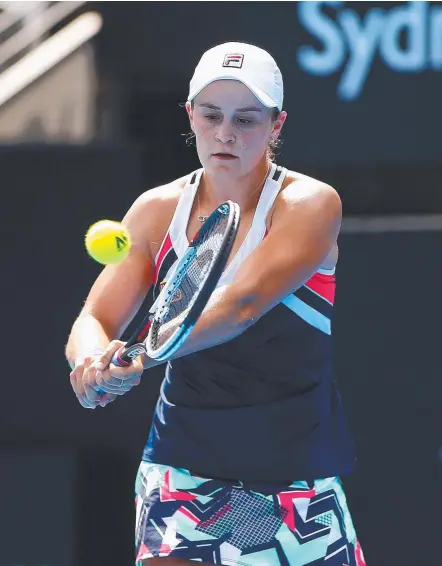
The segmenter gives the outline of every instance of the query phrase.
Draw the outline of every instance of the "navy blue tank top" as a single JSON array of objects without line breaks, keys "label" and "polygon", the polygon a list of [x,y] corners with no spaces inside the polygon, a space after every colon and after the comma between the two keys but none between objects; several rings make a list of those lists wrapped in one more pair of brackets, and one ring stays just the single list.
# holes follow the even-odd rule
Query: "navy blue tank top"
[{"label": "navy blue tank top", "polygon": [[[335,289],[334,271],[319,270],[310,280],[272,309],[242,334],[226,343],[174,360],[167,365],[143,458],[147,461],[186,469],[199,476],[252,482],[289,483],[298,480],[312,480],[349,473],[355,466],[355,453],[332,368],[331,321]],[[170,226],[156,258],[155,299],[168,272],[187,247],[187,226],[202,170],[190,175],[180,198]],[[219,286],[232,281],[241,263],[260,243],[266,234],[266,218],[282,186],[287,170],[273,165],[263,189],[251,227],[243,243],[223,274]]]}]

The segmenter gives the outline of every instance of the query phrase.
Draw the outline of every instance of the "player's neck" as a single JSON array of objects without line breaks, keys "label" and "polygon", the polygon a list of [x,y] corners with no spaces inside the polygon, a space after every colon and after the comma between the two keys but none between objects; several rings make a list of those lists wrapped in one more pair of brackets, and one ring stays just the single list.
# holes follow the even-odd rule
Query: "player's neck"
[{"label": "player's neck", "polygon": [[200,192],[201,204],[204,204],[204,208],[210,210],[214,209],[222,203],[228,200],[238,203],[243,212],[256,207],[258,201],[270,171],[271,163],[267,160],[262,160],[252,172],[242,176],[234,176],[228,171],[221,171],[215,174],[205,171],[201,183]]}]

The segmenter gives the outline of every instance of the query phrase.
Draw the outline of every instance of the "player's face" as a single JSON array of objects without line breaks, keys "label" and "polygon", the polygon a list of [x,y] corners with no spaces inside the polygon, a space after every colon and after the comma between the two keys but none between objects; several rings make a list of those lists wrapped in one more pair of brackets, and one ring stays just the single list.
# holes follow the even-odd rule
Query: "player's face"
[{"label": "player's face", "polygon": [[233,170],[238,174],[243,174],[254,169],[265,157],[270,139],[278,136],[285,120],[285,112],[281,113],[276,121],[272,119],[273,110],[265,107],[244,84],[234,80],[220,80],[212,83],[203,89],[195,98],[193,108],[187,107],[192,129],[195,133],[198,156],[204,168],[213,171],[221,169]]}]

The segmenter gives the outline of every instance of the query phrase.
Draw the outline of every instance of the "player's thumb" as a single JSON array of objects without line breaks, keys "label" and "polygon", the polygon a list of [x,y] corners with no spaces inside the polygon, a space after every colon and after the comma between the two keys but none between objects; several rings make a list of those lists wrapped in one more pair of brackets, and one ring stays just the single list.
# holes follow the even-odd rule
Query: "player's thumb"
[{"label": "player's thumb", "polygon": [[124,344],[124,342],[117,340],[112,340],[108,345],[100,357],[96,361],[94,365],[96,369],[102,371],[108,368],[108,367],[111,362],[114,355]]}]

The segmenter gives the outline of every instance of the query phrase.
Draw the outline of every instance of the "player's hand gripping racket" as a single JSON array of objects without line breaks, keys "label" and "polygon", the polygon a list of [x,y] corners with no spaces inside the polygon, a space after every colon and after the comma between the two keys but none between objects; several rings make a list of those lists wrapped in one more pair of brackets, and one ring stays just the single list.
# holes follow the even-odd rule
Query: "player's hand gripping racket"
[{"label": "player's hand gripping racket", "polygon": [[184,343],[204,309],[224,270],[237,234],[240,218],[240,206],[228,200],[221,205],[210,215],[189,245],[184,255],[177,263],[149,312],[123,348],[115,354],[112,363],[118,366],[128,366],[134,358],[141,354],[147,354],[150,358],[162,361],[171,357]]}]

